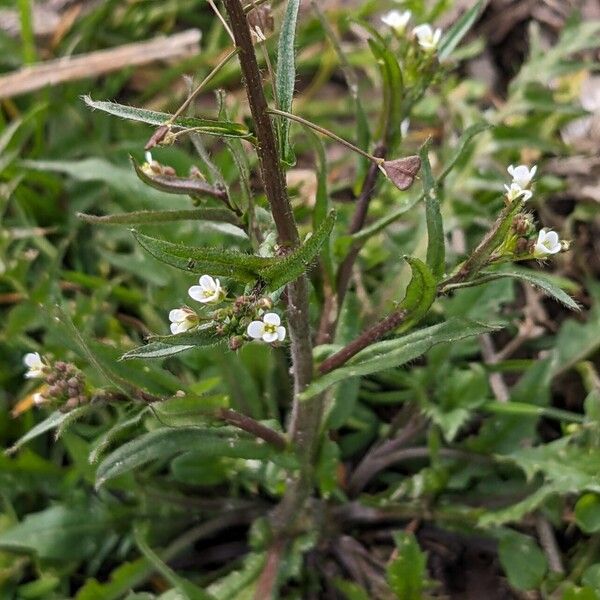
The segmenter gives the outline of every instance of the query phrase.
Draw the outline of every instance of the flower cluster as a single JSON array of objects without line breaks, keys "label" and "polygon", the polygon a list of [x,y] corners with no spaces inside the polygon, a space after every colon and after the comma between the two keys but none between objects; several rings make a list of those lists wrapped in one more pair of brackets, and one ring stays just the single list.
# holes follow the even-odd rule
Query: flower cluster
[{"label": "flower cluster", "polygon": [[281,324],[281,319],[279,315],[273,312],[264,312],[273,306],[270,298],[253,295],[247,296],[240,296],[232,300],[228,298],[228,292],[221,284],[220,280],[204,273],[199,279],[198,285],[191,286],[188,291],[188,295],[194,300],[206,306],[228,303],[225,307],[214,310],[209,316],[201,318],[192,308],[186,306],[174,309],[169,312],[170,329],[173,334],[180,334],[197,328],[202,320],[208,323],[204,327],[213,327],[214,333],[219,336],[229,336],[229,344],[231,349],[236,350],[243,345],[244,340],[260,340],[272,344],[284,341],[286,334],[286,329]]},{"label": "flower cluster", "polygon": [[[548,257],[568,248],[568,243],[560,240],[556,232],[545,228],[537,231],[531,216],[525,213],[519,213],[514,219],[512,226],[512,232],[505,241],[502,247],[503,253],[516,255],[525,258],[531,257],[541,259]],[[507,203],[511,204],[517,201],[524,203],[531,199],[533,194],[530,188],[538,166],[529,167],[522,165],[515,166],[511,165],[506,169],[512,178],[511,184],[505,185]]]},{"label": "flower cluster", "polygon": [[34,394],[33,400],[36,405],[49,404],[59,404],[60,411],[67,412],[90,401],[85,385],[84,375],[75,365],[61,361],[51,364],[44,361],[38,352],[26,354],[23,361],[28,370],[25,374],[26,378],[44,379],[46,385],[42,391]]},{"label": "flower cluster", "polygon": [[[432,53],[436,51],[442,35],[442,30],[438,28],[433,28],[428,24],[422,24],[412,28],[412,35],[417,41],[419,45],[425,52]],[[412,13],[408,10],[401,12],[397,10],[392,10],[381,17],[381,21],[386,25],[393,29],[398,34],[403,34],[406,30],[407,25],[412,17]]]}]

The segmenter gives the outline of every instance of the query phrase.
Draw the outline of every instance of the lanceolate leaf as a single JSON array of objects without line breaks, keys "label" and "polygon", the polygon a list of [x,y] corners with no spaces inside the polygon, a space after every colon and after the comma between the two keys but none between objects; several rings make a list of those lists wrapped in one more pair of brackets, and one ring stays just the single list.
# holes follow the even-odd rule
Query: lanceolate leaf
[{"label": "lanceolate leaf", "polygon": [[[275,80],[275,86],[277,99],[280,109],[287,112],[291,112],[296,77],[295,58],[295,41],[297,17],[300,4],[299,0],[288,0],[278,44],[277,65]],[[280,119],[280,133],[281,155],[286,162],[292,164],[294,159],[289,142],[289,129],[290,125],[288,119]]]},{"label": "lanceolate leaf", "polygon": [[137,347],[129,351],[122,355],[121,360],[137,359],[163,359],[193,348],[195,346],[189,345],[173,345],[160,342],[154,342]]},{"label": "lanceolate leaf", "polygon": [[278,259],[261,257],[218,248],[191,247],[184,245],[176,244],[144,235],[136,231],[132,232],[142,247],[159,260],[177,268],[196,273],[209,273],[214,276],[224,276],[247,282],[255,280],[260,276],[261,271],[266,269],[276,263]]},{"label": "lanceolate leaf", "polygon": [[291,254],[279,260],[273,265],[261,270],[261,276],[267,283],[272,290],[277,289],[294,280],[302,274],[318,255],[323,245],[330,235],[334,225],[336,217],[335,211],[331,211],[327,217],[309,239],[299,248]]},{"label": "lanceolate leaf", "polygon": [[77,416],[82,415],[89,410],[89,407],[83,406],[69,412],[56,411],[52,413],[45,419],[33,427],[13,444],[10,448],[5,451],[8,454],[12,454],[22,446],[37,437],[59,427],[69,416],[73,417],[72,413],[76,412]]},{"label": "lanceolate leaf", "polygon": [[469,337],[493,331],[496,326],[469,320],[456,318],[437,325],[431,326],[397,338],[376,343],[361,351],[344,366],[333,371],[314,381],[301,395],[302,400],[306,400],[315,396],[337,382],[378,372],[403,365],[428,351],[434,345],[445,342],[454,342]]},{"label": "lanceolate leaf", "polygon": [[[198,133],[226,137],[239,137],[246,138],[251,136],[251,132],[243,125],[227,121],[220,121],[190,117],[179,117],[174,120],[173,126],[178,129],[193,129]],[[127,106],[112,102],[102,101],[95,101],[88,96],[84,96],[85,103],[92,108],[97,109],[122,118],[142,122],[156,126],[164,125],[171,119],[172,115],[165,113],[139,108]]]},{"label": "lanceolate leaf", "polygon": [[173,335],[159,336],[150,336],[149,341],[153,343],[158,343],[167,345],[174,347],[186,345],[197,346],[208,346],[216,344],[222,339],[215,336],[214,327],[214,322],[209,322],[201,325],[195,329],[186,332]]},{"label": "lanceolate leaf", "polygon": [[90,214],[78,213],[77,216],[84,221],[93,224],[116,225],[128,225],[155,224],[187,220],[201,220],[217,222],[224,222],[236,225],[240,225],[239,219],[230,211],[226,209],[216,208],[205,208],[201,208],[177,210],[137,211],[99,216]]},{"label": "lanceolate leaf", "polygon": [[528,283],[540,289],[548,295],[572,310],[580,310],[580,306],[565,292],[553,282],[551,278],[541,273],[533,271],[517,270],[512,271],[484,272],[481,273],[484,277],[489,276],[488,280],[506,277],[514,278]]},{"label": "lanceolate leaf", "polygon": [[422,165],[423,183],[426,208],[426,218],[428,235],[427,258],[427,264],[433,273],[436,280],[441,279],[445,271],[445,241],[442,217],[440,207],[438,193],[438,188],[432,174],[428,156],[429,144],[425,142],[420,151],[420,156]]},{"label": "lanceolate leaf", "polygon": [[380,137],[386,140],[387,150],[393,152],[400,138],[403,113],[401,107],[404,87],[402,73],[397,59],[378,34],[371,27],[367,28],[373,36],[368,43],[380,69],[383,85],[383,105],[380,128]]},{"label": "lanceolate leaf", "polygon": [[468,10],[450,27],[441,40],[438,49],[438,56],[441,61],[449,56],[469,31],[476,21],[482,6],[482,0],[480,0]]},{"label": "lanceolate leaf", "polygon": [[234,437],[226,430],[223,435],[212,429],[192,427],[190,428],[163,428],[149,432],[136,438],[120,447],[112,453],[99,465],[96,475],[96,486],[99,487],[109,480],[143,466],[154,460],[167,460],[180,453],[194,451],[202,454],[208,459],[218,456],[252,459],[265,459],[275,452],[271,447],[238,434]]},{"label": "lanceolate leaf", "polygon": [[140,245],[156,258],[172,266],[194,273],[211,273],[211,275],[231,277],[240,281],[248,282],[261,279],[272,289],[277,289],[300,276],[316,257],[331,233],[335,220],[335,211],[331,211],[320,226],[306,242],[288,256],[282,258],[264,257],[215,248],[191,247],[149,237],[134,230],[133,233]]}]

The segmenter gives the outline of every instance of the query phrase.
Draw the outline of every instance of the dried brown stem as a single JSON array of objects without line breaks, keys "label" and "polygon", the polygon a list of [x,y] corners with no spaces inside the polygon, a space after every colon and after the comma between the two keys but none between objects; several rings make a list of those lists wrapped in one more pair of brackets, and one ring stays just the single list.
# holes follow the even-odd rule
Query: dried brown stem
[{"label": "dried brown stem", "polygon": [[200,32],[196,28],[166,37],[160,37],[147,41],[128,44],[105,50],[101,50],[79,55],[52,60],[26,67],[0,77],[0,98],[8,98],[34,91],[49,86],[55,86],[65,82],[100,76],[126,67],[137,66],[160,60],[166,60],[193,55],[199,51]]}]

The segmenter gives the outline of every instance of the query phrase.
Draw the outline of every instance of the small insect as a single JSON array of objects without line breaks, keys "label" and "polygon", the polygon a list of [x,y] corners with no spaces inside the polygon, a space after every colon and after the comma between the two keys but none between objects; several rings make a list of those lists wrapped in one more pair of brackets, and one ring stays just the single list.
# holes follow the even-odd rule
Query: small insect
[{"label": "small insect", "polygon": [[194,259],[190,258],[189,257],[187,264],[187,269],[192,270],[193,270],[196,264],[196,262]]}]

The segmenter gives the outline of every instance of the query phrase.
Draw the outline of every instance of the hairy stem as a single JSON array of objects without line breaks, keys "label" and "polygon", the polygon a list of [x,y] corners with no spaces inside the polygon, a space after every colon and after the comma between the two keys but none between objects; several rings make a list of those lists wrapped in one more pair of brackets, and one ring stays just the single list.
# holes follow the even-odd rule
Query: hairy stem
[{"label": "hairy stem", "polygon": [[[285,248],[292,249],[301,244],[288,195],[284,175],[279,158],[276,140],[248,23],[244,8],[239,0],[223,0],[228,15],[236,44],[247,96],[258,142],[256,146],[265,193],[270,204],[280,243]],[[312,378],[313,365],[308,306],[308,294],[306,277],[302,276],[287,286],[288,309],[287,314],[291,344],[294,384],[294,402],[289,430],[290,436],[299,453],[302,467],[300,477],[301,483],[289,487],[276,522],[288,527],[309,494],[312,463],[318,446],[319,428],[322,412],[322,400],[318,398],[311,402],[300,403],[298,396]]]}]

